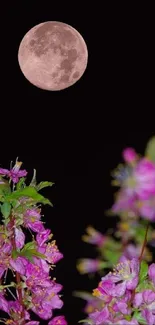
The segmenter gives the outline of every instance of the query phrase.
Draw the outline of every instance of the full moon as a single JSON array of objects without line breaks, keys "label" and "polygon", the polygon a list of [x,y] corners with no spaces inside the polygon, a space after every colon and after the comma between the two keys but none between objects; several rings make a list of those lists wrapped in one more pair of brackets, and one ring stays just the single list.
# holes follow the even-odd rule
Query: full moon
[{"label": "full moon", "polygon": [[18,55],[18,60],[20,68],[23,74],[28,81],[39,88],[46,90],[53,91],[62,90],[71,86],[77,82],[83,75],[86,69],[88,61],[88,52],[86,44],[82,36],[76,29],[65,23],[54,21],[48,21],[35,26],[26,33],[19,46]]}]

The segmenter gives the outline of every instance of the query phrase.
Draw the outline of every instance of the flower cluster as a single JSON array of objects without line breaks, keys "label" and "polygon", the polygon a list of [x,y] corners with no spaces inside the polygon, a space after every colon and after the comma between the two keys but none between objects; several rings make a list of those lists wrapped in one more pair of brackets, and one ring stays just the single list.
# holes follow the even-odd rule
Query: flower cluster
[{"label": "flower cluster", "polygon": [[[138,323],[138,318],[132,318],[135,306],[133,302],[134,291],[138,290],[139,286],[139,270],[140,266],[138,262],[142,252],[143,262],[152,262],[152,256],[151,247],[155,246],[155,232],[153,226],[149,224],[148,229],[148,222],[155,222],[155,137],[149,140],[146,148],[144,157],[139,156],[133,148],[126,148],[123,152],[124,163],[118,166],[112,174],[113,178],[112,185],[120,187],[115,196],[115,201],[111,209],[108,213],[109,216],[117,215],[120,219],[117,225],[114,229],[109,229],[104,235],[90,225],[86,230],[87,234],[82,237],[85,242],[95,245],[97,250],[98,255],[96,259],[91,259],[83,258],[78,261],[77,266],[78,270],[82,274],[98,272],[100,275],[104,275],[106,269],[110,269],[118,263],[116,274],[110,275],[103,277],[99,286],[92,295],[86,292],[76,292],[75,295],[87,301],[84,312],[89,315],[93,324],[117,324],[124,325],[131,324],[145,324],[145,321],[152,325],[155,324],[155,320],[151,322],[151,318],[147,318],[146,314],[142,311],[141,317],[146,316]],[[115,303],[120,305],[126,301],[128,294],[132,299],[127,300],[127,305],[131,307],[130,311],[122,315],[116,313],[122,310],[116,308]],[[129,276],[130,284],[134,282],[134,288],[126,287],[126,291],[122,293],[124,282]],[[135,282],[131,281],[132,277],[132,272],[133,262],[137,267]],[[115,302],[117,288],[121,298]],[[150,288],[150,282],[145,285],[146,293]],[[155,266],[153,263],[149,269],[154,273]],[[105,286],[108,286],[107,295],[105,295]],[[147,227],[147,243],[145,236]],[[152,285],[151,290],[155,291]],[[111,283],[106,281],[110,279]],[[112,288],[113,294],[110,294]],[[123,273],[125,277],[123,281]],[[108,302],[108,306],[104,304]]]},{"label": "flower cluster", "polygon": [[113,272],[109,272],[106,276],[102,277],[101,281],[96,289],[94,290],[93,295],[97,297],[101,301],[101,306],[96,311],[89,314],[89,318],[88,322],[93,325],[110,325],[114,324],[121,325],[133,325],[146,324],[151,325],[155,324],[155,265],[154,263],[149,266],[144,262],[140,263],[138,259],[134,258],[131,260],[127,260],[125,257],[122,262],[116,265],[116,267]]},{"label": "flower cluster", "polygon": [[144,157],[140,158],[132,148],[128,148],[123,151],[123,157],[125,161],[125,164],[119,165],[113,175],[115,179],[113,184],[121,187],[117,194],[115,202],[111,210],[115,213],[128,213],[128,216],[140,216],[151,221],[155,221],[155,163],[148,158]]},{"label": "flower cluster", "polygon": [[[47,204],[52,205],[50,201],[42,196],[39,192],[42,188],[54,185],[50,182],[43,182],[36,184],[35,170],[32,181],[28,187],[25,183],[26,170],[20,170],[21,162],[17,160],[15,166],[10,170],[0,168],[0,196],[2,219],[2,224],[0,227],[0,309],[9,315],[9,319],[3,318],[0,321],[1,323],[14,325],[39,325],[40,321],[32,321],[30,313],[32,311],[42,319],[49,320],[48,325],[68,325],[64,316],[57,316],[53,317],[53,310],[62,308],[63,302],[59,294],[63,286],[56,282],[56,279],[50,277],[50,271],[57,262],[63,258],[63,254],[59,251],[50,229],[46,229],[41,219],[41,209],[39,204]],[[15,282],[14,279],[8,284],[6,284],[6,279],[9,269],[17,280]],[[26,230],[29,230],[32,237],[31,242],[26,242]],[[8,290],[14,299],[10,300],[6,300],[6,290]],[[10,289],[15,290],[15,295]]]}]

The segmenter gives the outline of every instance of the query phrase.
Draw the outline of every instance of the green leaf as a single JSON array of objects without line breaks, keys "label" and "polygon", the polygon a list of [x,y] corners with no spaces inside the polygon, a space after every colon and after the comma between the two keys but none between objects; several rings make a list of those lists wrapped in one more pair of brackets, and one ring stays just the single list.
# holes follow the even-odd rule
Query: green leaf
[{"label": "green leaf", "polygon": [[105,261],[107,262],[103,261],[100,261],[99,266],[100,269],[103,270],[109,268],[111,268],[112,264],[110,260],[110,262]]},{"label": "green leaf", "polygon": [[28,251],[25,251],[21,253],[20,252],[20,256],[22,256],[26,257],[29,261],[33,263],[33,255],[29,252],[31,251],[26,250]]},{"label": "green leaf", "polygon": [[16,217],[16,225],[17,227],[21,225],[23,225],[23,221],[22,218],[18,217]]},{"label": "green leaf", "polygon": [[46,257],[46,256],[40,253],[33,249],[28,249],[20,252],[20,256],[23,256],[27,258],[28,258],[32,263],[33,259],[34,256],[39,257],[43,259],[47,258]]},{"label": "green leaf", "polygon": [[11,194],[6,197],[6,200],[10,202],[13,200],[18,199],[22,197],[28,197],[32,199],[37,203],[38,202],[45,204],[49,204],[49,205],[53,206],[51,202],[43,196],[38,193],[37,192],[35,188],[33,187],[26,187],[21,190],[18,190],[11,193]]},{"label": "green leaf", "polygon": [[142,225],[138,226],[140,227],[135,228],[135,238],[136,242],[140,243],[143,242],[144,236],[145,238],[146,227]]},{"label": "green leaf", "polygon": [[24,177],[20,179],[16,186],[16,189],[19,190],[20,190],[25,187],[25,181],[26,177],[25,179]]},{"label": "green leaf", "polygon": [[46,256],[43,254],[42,254],[39,252],[35,250],[30,250],[30,251],[33,257],[34,256],[39,257],[43,259],[46,259]]},{"label": "green leaf", "polygon": [[155,136],[154,136],[148,141],[145,152],[145,156],[151,160],[151,161],[155,162]]},{"label": "green leaf", "polygon": [[11,206],[9,202],[4,202],[1,206],[1,212],[5,218],[8,218],[10,214],[11,210]]},{"label": "green leaf", "polygon": [[31,241],[33,242],[27,242],[29,243],[25,244],[22,250],[22,251],[30,249],[35,249],[36,248],[36,244],[35,241]]},{"label": "green leaf", "polygon": [[121,254],[120,252],[115,252],[115,253],[110,249],[106,249],[106,247],[103,254],[104,256],[104,258],[112,264],[114,264],[118,263],[119,258]]},{"label": "green leaf", "polygon": [[146,261],[143,260],[141,263],[140,268],[139,278],[139,282],[140,284],[143,280],[144,282],[144,280],[147,276],[148,270],[148,263],[147,265]]},{"label": "green leaf", "polygon": [[81,299],[88,300],[92,298],[92,294],[88,292],[80,291],[74,291],[73,294],[74,297],[83,298]]},{"label": "green leaf", "polygon": [[33,260],[33,256],[39,257],[43,259],[44,259],[47,257],[36,250],[36,245],[35,241],[33,241],[28,243],[27,243],[20,252],[20,256],[24,256],[28,258],[29,260],[30,258],[32,262]]},{"label": "green leaf", "polygon": [[136,312],[133,314],[133,318],[134,318],[141,324],[147,325],[147,322],[146,321],[142,316],[140,312]]},{"label": "green leaf", "polygon": [[0,202],[4,202],[4,198],[3,195],[0,195]]},{"label": "green leaf", "polygon": [[125,315],[124,318],[128,321],[132,320],[131,319],[131,315]]},{"label": "green leaf", "polygon": [[43,181],[44,182],[40,182],[36,187],[37,191],[39,191],[44,188],[47,187],[53,186],[55,184],[53,182]]},{"label": "green leaf", "polygon": [[140,283],[139,284],[136,288],[136,293],[139,292],[143,291],[144,290],[151,289],[149,290],[154,290],[153,284],[152,284],[146,280],[142,280],[144,281]]},{"label": "green leaf", "polygon": [[8,181],[3,179],[4,178],[0,177],[0,182],[1,180],[0,185],[0,195],[4,196],[9,194],[11,191],[11,189]]},{"label": "green leaf", "polygon": [[89,319],[84,319],[86,320],[81,320],[77,323],[83,323],[92,325],[93,323],[93,321]]},{"label": "green leaf", "polygon": [[9,224],[10,218],[3,218],[2,221],[5,226],[7,226],[8,222]]},{"label": "green leaf", "polygon": [[15,259],[18,257],[19,257],[19,252],[17,250],[13,250],[12,253],[12,258]]}]

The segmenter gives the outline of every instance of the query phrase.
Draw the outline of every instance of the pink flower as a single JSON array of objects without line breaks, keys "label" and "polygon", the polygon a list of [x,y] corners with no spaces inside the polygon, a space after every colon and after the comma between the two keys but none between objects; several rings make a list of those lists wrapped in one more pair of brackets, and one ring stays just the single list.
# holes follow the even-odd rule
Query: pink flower
[{"label": "pink flower", "polygon": [[122,154],[123,156],[124,161],[128,163],[131,163],[135,161],[137,157],[137,155],[134,149],[132,148],[126,148],[123,152]]},{"label": "pink flower", "polygon": [[23,177],[27,175],[27,171],[25,170],[20,170],[20,168],[22,164],[22,162],[19,162],[17,160],[15,165],[11,170],[0,168],[0,174],[4,176],[6,176],[12,179],[13,183],[17,183],[18,182],[20,177]]},{"label": "pink flower", "polygon": [[[37,199],[36,201],[32,195],[32,198],[20,197],[17,201],[13,201],[10,205],[4,201],[5,197],[1,201],[7,204],[3,206],[4,211],[6,211],[5,220],[3,220],[6,226],[0,226],[0,279],[4,274],[4,272],[11,268],[14,277],[15,277],[11,283],[7,285],[3,280],[0,280],[0,309],[8,313],[10,317],[8,320],[3,318],[2,322],[6,324],[19,325],[25,320],[24,324],[31,325],[39,325],[40,321],[30,321],[29,309],[45,320],[50,319],[53,315],[53,310],[62,308],[63,302],[60,298],[59,293],[63,287],[50,278],[49,272],[52,267],[50,264],[54,264],[63,257],[63,254],[59,252],[55,242],[47,243],[53,236],[50,229],[45,229],[41,220],[41,211],[37,205]],[[27,175],[26,170],[20,170],[21,163],[17,161],[16,162],[15,166],[10,170],[0,168],[0,175],[6,176],[10,178],[14,184],[18,182],[19,178]],[[38,234],[36,234],[36,243],[33,236],[34,247],[31,242],[25,247],[25,235],[20,225],[21,225],[31,229]],[[49,324],[58,325],[68,325],[63,315],[52,318]],[[7,295],[7,289],[15,300],[13,301],[7,301],[4,297],[3,292]],[[35,183],[35,172],[32,180],[30,186]],[[1,181],[2,177],[0,176],[0,183],[3,185],[6,181]],[[17,187],[13,186],[13,191],[21,187]],[[11,287],[16,288],[14,293],[10,288]],[[7,271],[4,278],[6,282]],[[33,258],[31,263],[29,257]],[[41,256],[39,252],[45,255]],[[7,212],[10,216],[7,217]],[[25,250],[22,250],[24,246]]]},{"label": "pink flower", "polygon": [[52,316],[52,310],[54,309],[58,309],[62,308],[63,304],[62,300],[61,300],[57,294],[62,288],[63,287],[59,284],[54,283],[56,282],[52,282],[50,286],[46,288],[43,288],[39,286],[34,287],[32,290],[32,303],[33,305],[31,309],[35,313],[41,318],[46,320],[51,318]]},{"label": "pink flower", "polygon": [[107,307],[108,306],[104,307],[101,311],[97,311],[93,313],[92,312],[89,316],[90,318],[94,323],[96,325],[104,324],[104,323],[109,317],[109,311]]},{"label": "pink flower", "polygon": [[116,283],[115,288],[111,287],[113,288],[109,289],[109,294],[116,296],[120,296],[124,294],[127,288],[129,290],[134,290],[136,287],[138,283],[139,266],[139,262],[138,259],[134,258],[131,260],[127,260],[126,257],[124,257],[122,262],[117,264],[115,268],[113,273],[110,272],[109,274],[102,278],[102,280],[106,280],[108,279],[112,281],[112,283]]},{"label": "pink flower", "polygon": [[115,203],[113,204],[112,208],[112,212],[114,213],[127,212],[129,216],[132,215],[132,216],[136,216],[138,212],[138,210],[136,206],[136,198],[134,194],[133,193],[129,193],[126,189],[121,189],[117,194]]},{"label": "pink flower", "polygon": [[148,199],[150,196],[151,195],[155,194],[155,164],[150,161],[146,158],[142,158],[144,159],[141,159],[133,171],[133,177],[135,180],[135,192],[137,195],[139,199]]},{"label": "pink flower", "polygon": [[[9,309],[8,313],[14,320],[18,320],[16,319],[20,320],[21,318],[22,307],[18,300],[14,301],[8,301],[8,305]],[[25,313],[25,320],[30,320],[30,315],[26,310]]]},{"label": "pink flower", "polygon": [[139,209],[139,213],[142,218],[143,216],[143,218],[151,221],[155,221],[155,195],[151,195],[148,199],[138,201],[137,204]]},{"label": "pink flower", "polygon": [[44,232],[45,230],[43,225],[41,221],[40,220],[41,216],[39,211],[36,209],[27,209],[24,215],[24,223],[25,227],[27,227],[33,230],[33,231],[38,233],[39,232]]},{"label": "pink flower", "polygon": [[155,286],[155,263],[153,263],[149,266],[148,273],[150,279],[154,284]]},{"label": "pink flower", "polygon": [[5,244],[1,245],[0,250],[0,279],[1,279],[4,273],[9,267],[10,258],[10,254],[12,250],[12,245],[8,243],[3,243]]},{"label": "pink flower", "polygon": [[155,164],[150,161],[146,158],[142,158],[137,164],[134,168],[124,167],[120,167],[114,174],[114,176],[123,190],[125,190],[126,195],[129,195],[131,198],[133,194],[134,195],[139,199],[146,199],[150,197],[150,195],[155,194]]},{"label": "pink flower", "polygon": [[86,228],[87,234],[87,235],[82,236],[83,241],[99,246],[103,246],[103,244],[104,244],[106,240],[106,236],[105,236],[101,233],[92,227],[90,226]]},{"label": "pink flower", "polygon": [[46,260],[50,263],[52,264],[56,264],[59,260],[63,258],[63,254],[61,253],[60,252],[56,244],[55,245],[55,241],[53,241],[50,243],[42,245],[44,246],[38,247],[38,251],[46,256]]},{"label": "pink flower", "polygon": [[82,258],[84,259],[80,259],[77,265],[77,268],[79,272],[83,274],[88,273],[90,273],[98,271],[100,268],[101,261],[97,259],[92,259]]},{"label": "pink flower", "polygon": [[28,262],[27,259],[26,259],[23,257],[18,257],[14,259],[12,257],[10,260],[10,265],[13,270],[17,272],[21,275],[25,275]]},{"label": "pink flower", "polygon": [[37,233],[36,238],[36,240],[39,246],[42,246],[47,240],[51,239],[53,235],[51,234],[51,230],[49,229],[47,229],[39,233]]},{"label": "pink flower", "polygon": [[134,300],[134,306],[140,308],[141,308],[142,312],[142,316],[146,319],[148,325],[154,325],[155,319],[155,292],[151,291],[153,290],[147,289],[149,290],[143,290],[145,291],[136,294]]},{"label": "pink flower", "polygon": [[21,249],[22,249],[25,243],[25,235],[21,229],[22,228],[17,229],[19,228],[15,228],[15,236],[16,248]]},{"label": "pink flower", "polygon": [[58,317],[54,317],[48,324],[49,325],[67,325],[67,321],[66,321],[64,316],[56,316]]},{"label": "pink flower", "polygon": [[2,310],[6,312],[7,314],[9,310],[8,302],[4,297],[2,292],[0,292],[0,310]]},{"label": "pink flower", "polygon": [[26,284],[29,289],[31,289],[36,286],[38,285],[42,287],[49,287],[51,283],[51,281],[49,279],[49,274],[44,272],[43,268],[40,266],[33,264],[29,262],[28,263],[26,269],[25,275],[26,277]]},{"label": "pink flower", "polygon": [[48,263],[43,259],[41,258],[33,257],[33,260],[35,264],[36,265],[38,266],[44,271],[42,272],[49,273],[50,269],[50,267]]}]

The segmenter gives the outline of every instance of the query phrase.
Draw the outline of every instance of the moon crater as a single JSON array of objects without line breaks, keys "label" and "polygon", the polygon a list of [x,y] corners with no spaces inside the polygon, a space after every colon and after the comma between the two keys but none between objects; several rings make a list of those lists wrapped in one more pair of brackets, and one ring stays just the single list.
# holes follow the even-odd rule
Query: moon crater
[{"label": "moon crater", "polygon": [[69,87],[79,80],[82,76],[87,66],[88,56],[87,47],[84,40],[77,30],[67,24],[59,22],[45,22],[34,27],[25,35],[20,44],[18,54],[19,65],[24,75],[31,83],[40,88],[50,90],[61,90]]}]

